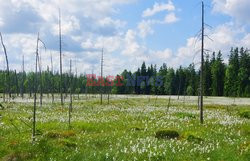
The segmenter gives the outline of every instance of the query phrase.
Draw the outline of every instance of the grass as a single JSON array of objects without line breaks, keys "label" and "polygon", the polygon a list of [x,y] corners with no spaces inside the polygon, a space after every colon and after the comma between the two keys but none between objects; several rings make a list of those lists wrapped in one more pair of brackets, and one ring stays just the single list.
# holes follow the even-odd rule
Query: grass
[{"label": "grass", "polygon": [[[199,125],[199,112],[196,106],[187,103],[183,106],[182,101],[172,100],[170,108],[167,109],[168,99],[158,98],[155,103],[155,99],[141,98],[136,98],[112,99],[109,104],[105,101],[102,107],[97,99],[93,99],[86,101],[75,101],[73,105],[72,121],[71,128],[68,127],[68,117],[67,104],[63,108],[58,104],[53,105],[49,103],[42,108],[38,107],[37,114],[37,130],[39,135],[36,136],[36,142],[32,143],[31,139],[32,111],[32,103],[19,103],[3,104],[6,108],[0,111],[0,160],[6,161],[9,160],[70,160],[131,160],[197,160],[197,161],[208,160],[246,161],[250,159],[250,154],[249,150],[250,146],[250,119],[245,117],[241,113],[249,110],[249,106],[205,105],[205,125]],[[164,138],[168,138],[170,133],[175,139],[159,139],[155,136],[162,136]]]}]

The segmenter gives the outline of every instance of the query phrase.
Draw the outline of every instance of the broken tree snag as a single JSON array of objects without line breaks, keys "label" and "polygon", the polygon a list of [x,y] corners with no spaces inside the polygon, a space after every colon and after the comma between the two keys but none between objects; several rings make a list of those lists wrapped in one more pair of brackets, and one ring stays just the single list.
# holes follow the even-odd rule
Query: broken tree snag
[{"label": "broken tree snag", "polygon": [[36,53],[36,61],[35,65],[36,64],[35,68],[34,89],[34,100],[33,115],[33,119],[32,134],[32,139],[33,143],[35,141],[36,131],[36,109],[37,103],[36,105],[37,93],[37,75],[38,69],[39,53],[39,32],[38,34],[37,40]]},{"label": "broken tree snag", "polygon": [[63,81],[62,68],[62,37],[61,22],[61,12],[59,8],[59,49],[60,53],[59,51],[60,55],[60,89],[59,87],[61,101],[61,105],[62,107],[64,103],[63,99],[62,86]]},{"label": "broken tree snag", "polygon": [[1,33],[0,31],[0,36],[1,42],[5,56],[7,68],[7,77],[8,87],[7,85],[8,90],[9,100],[11,98],[10,83],[10,76],[9,65],[7,51],[3,41],[3,38]]}]

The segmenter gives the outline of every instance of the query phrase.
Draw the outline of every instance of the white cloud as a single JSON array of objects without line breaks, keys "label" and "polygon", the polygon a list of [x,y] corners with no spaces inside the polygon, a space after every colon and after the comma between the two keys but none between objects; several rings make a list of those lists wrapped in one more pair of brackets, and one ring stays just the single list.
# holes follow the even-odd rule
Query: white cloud
[{"label": "white cloud", "polygon": [[113,20],[113,19],[109,17],[105,17],[105,18],[99,20],[98,23],[102,26],[116,26],[117,28],[121,28],[125,26],[126,24],[126,22],[119,20]]},{"label": "white cloud", "polygon": [[[244,30],[244,29],[236,27],[234,24],[230,23],[226,24],[222,24],[211,30],[205,30],[206,34],[213,40],[211,40],[206,37],[205,38],[205,47],[209,52],[206,51],[206,53],[210,53],[214,51],[216,52],[221,51],[222,51],[223,57],[226,61],[229,54],[231,47],[245,47],[249,48],[250,40],[250,34],[247,34]],[[186,65],[193,63],[197,64],[199,67],[200,59],[200,55],[201,43],[200,39],[198,39],[194,37],[189,37],[191,38],[188,38],[185,46],[181,47],[178,49],[176,57],[173,59],[171,64]]]},{"label": "white cloud", "polygon": [[241,41],[240,44],[243,46],[248,48],[249,50],[250,48],[250,33],[248,33],[248,35],[247,33]]},{"label": "white cloud", "polygon": [[132,30],[128,30],[125,37],[125,48],[122,52],[123,55],[132,56],[134,56],[139,53],[136,52],[140,49],[140,47],[136,40],[136,32]]},{"label": "white cloud", "polygon": [[232,17],[237,21],[241,23],[246,23],[244,22],[250,23],[249,14],[250,16],[250,9],[249,11],[250,5],[250,1],[248,0],[213,0],[213,4],[214,6],[213,10],[216,12],[220,12],[231,16]]},{"label": "white cloud", "polygon": [[142,16],[143,17],[149,17],[154,15],[160,12],[165,11],[173,11],[175,10],[175,6],[173,5],[172,1],[168,1],[168,3],[162,3],[160,4],[156,2],[151,10],[151,8],[146,9],[143,13]]},{"label": "white cloud", "polygon": [[175,11],[175,7],[171,0],[167,2],[169,3],[162,3],[160,4],[156,2],[151,10],[151,8],[149,8],[144,11],[143,12],[142,17],[145,18],[150,17],[160,12],[165,11],[169,12],[171,13],[167,13],[164,19],[164,20],[149,19],[145,20],[144,19],[138,24],[137,28],[139,31],[139,35],[141,38],[145,38],[149,35],[154,33],[153,26],[153,25],[160,24],[169,24],[177,22],[179,19],[174,12]]},{"label": "white cloud", "polygon": [[142,20],[138,25],[137,29],[138,27],[140,37],[144,38],[148,35],[151,34],[155,33],[154,32],[151,26],[156,22],[149,20]]},{"label": "white cloud", "polygon": [[0,18],[0,27],[4,25],[4,23],[1,17]]},{"label": "white cloud", "polygon": [[178,21],[179,20],[176,16],[175,13],[171,13],[167,14],[164,20],[164,23],[170,24],[168,23],[174,23]]},{"label": "white cloud", "polygon": [[162,61],[164,62],[168,61],[168,58],[169,60],[172,56],[172,54],[173,54],[171,49],[166,49],[162,51],[153,51],[151,55],[151,56],[153,59],[157,59],[156,63],[157,62]]}]

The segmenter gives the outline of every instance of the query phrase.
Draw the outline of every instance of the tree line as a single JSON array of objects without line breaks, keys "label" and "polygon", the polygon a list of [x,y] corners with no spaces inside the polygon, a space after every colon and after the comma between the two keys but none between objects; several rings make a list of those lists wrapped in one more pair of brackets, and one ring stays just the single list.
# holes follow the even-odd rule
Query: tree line
[{"label": "tree line", "polygon": [[[66,73],[62,74],[62,90],[64,94],[70,93],[70,91],[74,94],[90,93],[95,94],[102,92],[106,93],[121,94],[141,94],[164,95],[199,95],[200,87],[199,88],[200,70],[196,70],[195,65],[191,64],[185,68],[181,66],[177,69],[169,67],[168,68],[165,62],[157,71],[157,66],[152,64],[147,67],[145,61],[137,71],[133,72],[126,70],[126,69],[119,75],[122,79],[123,86],[117,86],[115,85],[111,87],[86,86],[88,81],[86,75],[82,74],[78,76],[72,73]],[[204,66],[204,95],[209,96],[219,96],[242,97],[250,97],[250,55],[248,50],[243,48],[232,48],[229,54],[229,59],[227,64],[225,64],[220,51],[211,55],[206,55]],[[35,72],[30,72],[26,73],[25,71],[21,72],[12,71],[0,70],[0,93],[6,93],[9,85],[10,87],[10,92],[21,96],[25,93],[31,97],[34,92],[35,81]],[[42,92],[43,94],[60,93],[60,82],[61,78],[60,73],[51,71],[48,66],[46,71],[42,71],[39,75],[38,92]],[[146,76],[149,78],[161,77],[162,82],[157,86],[152,83],[148,84],[147,82],[152,80],[141,80],[143,81],[134,80],[137,84],[134,86],[125,86],[131,78],[139,79],[137,78],[141,76]],[[7,82],[6,75],[9,74],[10,79]]]}]

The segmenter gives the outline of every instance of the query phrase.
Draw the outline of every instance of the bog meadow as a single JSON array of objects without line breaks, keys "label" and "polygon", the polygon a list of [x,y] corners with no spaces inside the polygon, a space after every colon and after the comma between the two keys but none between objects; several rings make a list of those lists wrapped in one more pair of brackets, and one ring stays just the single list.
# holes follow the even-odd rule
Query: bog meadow
[{"label": "bog meadow", "polygon": [[212,0],[196,1],[159,0],[143,2],[139,0],[74,0],[70,1],[48,0],[12,0],[8,1],[0,0],[0,161],[7,161],[195,161],[250,161],[250,43],[249,0]]}]

